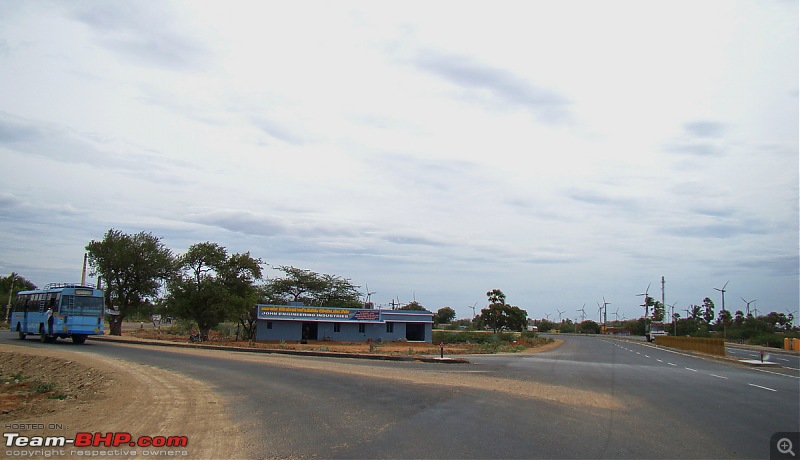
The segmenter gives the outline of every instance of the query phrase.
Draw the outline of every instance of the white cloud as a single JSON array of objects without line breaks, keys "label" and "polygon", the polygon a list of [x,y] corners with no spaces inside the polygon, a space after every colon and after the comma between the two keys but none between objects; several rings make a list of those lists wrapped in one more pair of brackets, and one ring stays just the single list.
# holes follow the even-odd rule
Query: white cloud
[{"label": "white cloud", "polygon": [[[258,2],[54,3],[6,2],[0,6],[0,155],[7,174],[0,190],[4,226],[0,231],[0,270],[17,271],[40,284],[74,278],[84,246],[110,228],[153,232],[178,252],[199,241],[213,240],[237,252],[248,251],[275,265],[291,265],[344,276],[375,291],[378,304],[412,297],[434,310],[450,304],[463,316],[494,287],[534,316],[596,303],[604,294],[629,317],[641,314],[635,294],[666,275],[669,297],[686,304],[700,302],[720,279],[731,279],[730,292],[759,299],[762,308],[798,305],[798,44],[797,5],[792,2],[708,2],[509,2],[498,5],[474,2],[375,4],[368,2],[282,4]],[[31,265],[31,253],[48,263]]]}]

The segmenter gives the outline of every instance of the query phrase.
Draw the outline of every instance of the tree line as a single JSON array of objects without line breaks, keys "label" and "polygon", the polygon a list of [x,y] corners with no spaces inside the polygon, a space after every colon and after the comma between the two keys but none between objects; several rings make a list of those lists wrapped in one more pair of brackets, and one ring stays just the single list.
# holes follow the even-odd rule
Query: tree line
[{"label": "tree line", "polygon": [[[191,245],[184,254],[176,254],[162,242],[160,238],[148,232],[129,234],[112,228],[99,240],[92,240],[86,247],[90,276],[96,276],[105,292],[110,334],[121,335],[123,321],[130,316],[144,311],[150,314],[159,312],[172,317],[190,320],[196,323],[203,339],[207,339],[209,331],[224,321],[238,322],[243,328],[245,340],[255,335],[256,316],[255,303],[286,304],[290,302],[301,302],[307,305],[327,306],[343,308],[363,308],[358,287],[340,276],[324,274],[289,266],[272,267],[282,274],[266,280],[262,267],[266,262],[248,253],[230,253],[224,246],[210,242],[202,242]],[[22,290],[36,289],[36,285],[15,273],[0,279],[0,295],[9,297],[0,301],[11,303],[13,295]]]}]

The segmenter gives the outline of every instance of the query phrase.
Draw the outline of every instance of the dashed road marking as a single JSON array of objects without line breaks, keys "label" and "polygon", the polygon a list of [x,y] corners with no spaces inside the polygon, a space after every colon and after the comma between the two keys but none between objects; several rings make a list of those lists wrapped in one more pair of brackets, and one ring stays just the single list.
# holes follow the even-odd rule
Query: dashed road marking
[{"label": "dashed road marking", "polygon": [[667,363],[672,366],[676,366],[676,364],[672,363]]},{"label": "dashed road marking", "polygon": [[770,388],[754,384],[750,383],[748,383],[748,385],[766,390],[772,391],[773,392],[777,392],[777,390]]},{"label": "dashed road marking", "polygon": [[710,375],[717,378],[724,379],[728,379],[727,377],[721,376],[714,374],[708,374]]},{"label": "dashed road marking", "polygon": [[685,369],[689,370],[690,371],[697,372],[697,370],[695,369],[690,368],[686,367]]}]

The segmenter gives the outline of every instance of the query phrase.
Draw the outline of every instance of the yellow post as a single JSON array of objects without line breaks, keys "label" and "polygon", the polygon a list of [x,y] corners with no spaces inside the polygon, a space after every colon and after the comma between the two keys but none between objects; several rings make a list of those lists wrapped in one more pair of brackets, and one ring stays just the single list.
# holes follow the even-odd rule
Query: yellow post
[{"label": "yellow post", "polygon": [[793,341],[793,347],[794,351],[800,351],[800,339],[798,338],[794,338]]},{"label": "yellow post", "polygon": [[792,349],[791,346],[790,338],[786,337],[788,338],[784,338],[784,349],[786,350],[790,350]]}]

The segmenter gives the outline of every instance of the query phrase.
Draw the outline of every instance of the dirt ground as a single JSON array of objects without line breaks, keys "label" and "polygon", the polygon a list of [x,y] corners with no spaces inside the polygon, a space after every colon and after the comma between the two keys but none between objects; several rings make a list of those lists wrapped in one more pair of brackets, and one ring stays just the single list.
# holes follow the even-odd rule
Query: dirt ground
[{"label": "dirt ground", "polygon": [[[34,349],[21,345],[0,344],[0,377],[5,384],[0,383],[0,421],[5,427],[4,432],[22,427],[18,432],[24,436],[62,436],[73,438],[77,432],[128,432],[135,438],[141,436],[185,436],[190,440],[186,448],[162,448],[184,458],[249,458],[252,450],[226,413],[224,401],[202,382],[157,368],[108,359],[88,353],[76,353],[52,349]],[[470,389],[480,388],[495,392],[600,410],[621,409],[622,405],[614,397],[597,392],[565,388],[528,381],[500,378],[457,365],[433,365],[425,369],[394,368],[363,363],[351,363],[346,360],[276,355],[233,353],[215,350],[159,347],[159,351],[218,357],[316,371],[385,378],[408,383],[420,383]],[[49,399],[47,393],[23,396],[14,380],[52,383],[46,388],[63,399]],[[47,454],[32,447],[17,448],[28,458],[47,458]],[[76,449],[104,452],[105,457],[114,449],[109,447]],[[559,345],[556,343],[527,352],[538,352]],[[124,449],[141,452],[144,448],[124,447]],[[149,350],[148,345],[126,345]],[[26,424],[40,425],[26,431]]]},{"label": "dirt ground", "polygon": [[[0,420],[6,433],[15,432],[23,436],[64,436],[72,440],[78,432],[127,432],[135,439],[141,436],[186,436],[189,441],[186,447],[167,447],[156,449],[172,452],[172,456],[187,456],[191,458],[228,458],[243,448],[242,438],[228,418],[222,401],[202,382],[152,367],[111,360],[86,353],[79,355],[55,349],[42,350],[25,347],[24,343],[20,345],[0,345],[0,376],[5,383],[0,388]],[[94,451],[103,456],[116,449],[110,447],[76,448],[17,447],[15,455],[9,455],[8,446],[0,457],[59,458],[51,452],[58,449],[67,457],[72,450]],[[23,389],[20,384],[35,381],[46,384],[53,391],[40,394]],[[118,448],[129,452],[120,456],[131,456],[130,451],[135,450],[141,456],[144,449],[127,446]],[[50,399],[53,394],[64,399]]]}]

